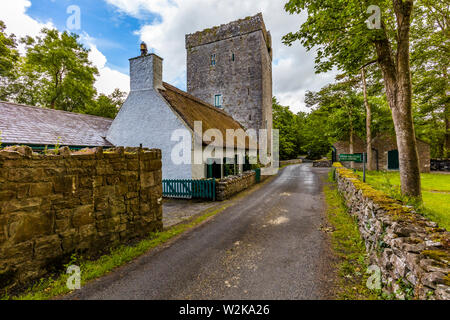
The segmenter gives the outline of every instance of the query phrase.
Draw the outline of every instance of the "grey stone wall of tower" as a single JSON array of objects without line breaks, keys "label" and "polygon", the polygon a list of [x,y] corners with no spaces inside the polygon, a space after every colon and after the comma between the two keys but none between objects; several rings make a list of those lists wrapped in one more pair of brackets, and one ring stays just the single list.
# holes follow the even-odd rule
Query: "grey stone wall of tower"
[{"label": "grey stone wall of tower", "polygon": [[215,105],[217,95],[221,95],[221,102],[222,108],[247,129],[272,129],[272,43],[270,33],[266,29],[261,12],[260,14],[192,34],[186,35],[187,63],[187,89],[189,93],[209,103]]}]

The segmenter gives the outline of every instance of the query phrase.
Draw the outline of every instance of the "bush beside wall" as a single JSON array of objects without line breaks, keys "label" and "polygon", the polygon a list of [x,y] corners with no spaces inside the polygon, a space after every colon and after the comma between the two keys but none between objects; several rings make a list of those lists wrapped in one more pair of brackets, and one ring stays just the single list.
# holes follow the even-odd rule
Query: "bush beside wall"
[{"label": "bush beside wall", "polygon": [[0,287],[13,287],[41,277],[56,267],[60,267],[75,252],[88,256],[94,256],[117,244],[145,236],[154,231],[162,230],[162,199],[161,151],[117,148],[103,152],[102,148],[92,149],[72,155],[67,148],[61,150],[60,155],[34,155],[29,147],[14,147],[0,152]]},{"label": "bush beside wall", "polygon": [[420,299],[450,299],[450,233],[438,227],[436,223],[432,222],[417,214],[413,210],[390,198],[381,192],[360,181],[358,176],[351,171],[337,164],[336,177],[339,190],[344,197],[350,213],[358,218],[360,232],[364,240],[372,264],[377,265],[381,270],[385,290],[399,298],[414,297]]}]

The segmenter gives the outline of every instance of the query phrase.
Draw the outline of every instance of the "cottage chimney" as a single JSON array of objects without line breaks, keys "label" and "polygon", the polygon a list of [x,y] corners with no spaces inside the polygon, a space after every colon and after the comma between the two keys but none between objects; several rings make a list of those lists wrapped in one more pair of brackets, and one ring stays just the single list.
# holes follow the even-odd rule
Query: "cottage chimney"
[{"label": "cottage chimney", "polygon": [[162,83],[163,59],[160,57],[152,53],[148,55],[147,47],[144,41],[140,46],[141,50],[141,56],[134,58],[130,59],[130,87],[131,91],[137,91],[155,89],[164,89]]}]

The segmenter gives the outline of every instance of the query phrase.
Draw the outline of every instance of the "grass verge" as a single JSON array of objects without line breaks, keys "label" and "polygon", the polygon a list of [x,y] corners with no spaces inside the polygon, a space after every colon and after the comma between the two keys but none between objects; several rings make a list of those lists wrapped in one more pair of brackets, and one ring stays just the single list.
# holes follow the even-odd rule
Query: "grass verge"
[{"label": "grass verge", "polygon": [[[152,233],[148,238],[141,241],[136,244],[128,246],[121,246],[111,250],[109,254],[103,256],[96,260],[92,261],[84,260],[73,256],[72,260],[66,267],[70,265],[76,265],[80,267],[81,271],[81,284],[82,286],[93,280],[105,275],[112,271],[116,268],[125,264],[142,255],[152,249],[197,226],[209,218],[217,214],[227,208],[229,204],[212,208],[202,215],[189,222],[176,225],[169,229],[162,232]],[[43,279],[21,295],[11,297],[6,293],[1,300],[46,300],[72,292],[65,286],[70,275],[66,274],[60,274],[55,277]]]},{"label": "grass verge", "polygon": [[341,196],[337,190],[335,184],[326,184],[324,187],[324,192],[327,204],[327,215],[328,221],[332,226],[333,231],[331,235],[331,239],[333,250],[339,259],[337,266],[338,270],[338,282],[336,296],[338,300],[375,300],[379,299],[379,294],[368,289],[366,283],[369,276],[366,272],[367,269],[365,245],[359,233],[357,221],[349,214]]},{"label": "grass verge", "polygon": [[[422,173],[421,178],[422,194],[423,202],[419,203],[402,195],[400,188],[400,178],[398,172],[383,172],[369,171],[366,176],[366,182],[376,189],[383,191],[391,197],[414,207],[418,213],[439,224],[440,227],[445,228],[448,232],[450,229],[450,175],[446,174],[430,173]],[[359,171],[356,173],[362,177],[362,172]]]}]

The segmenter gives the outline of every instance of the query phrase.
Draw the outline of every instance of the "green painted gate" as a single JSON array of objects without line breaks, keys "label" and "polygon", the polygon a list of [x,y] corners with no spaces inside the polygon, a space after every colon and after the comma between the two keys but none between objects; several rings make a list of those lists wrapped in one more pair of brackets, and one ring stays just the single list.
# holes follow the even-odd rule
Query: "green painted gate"
[{"label": "green painted gate", "polygon": [[393,150],[388,152],[388,169],[391,170],[398,170],[399,168],[399,155],[398,150]]},{"label": "green painted gate", "polygon": [[215,179],[201,180],[167,180],[162,180],[163,193],[163,197],[169,198],[196,199],[203,199],[215,201],[216,194],[215,193]]},{"label": "green painted gate", "polygon": [[260,183],[261,181],[261,169],[259,168],[255,169],[254,169],[256,176],[255,174],[256,183]]}]

